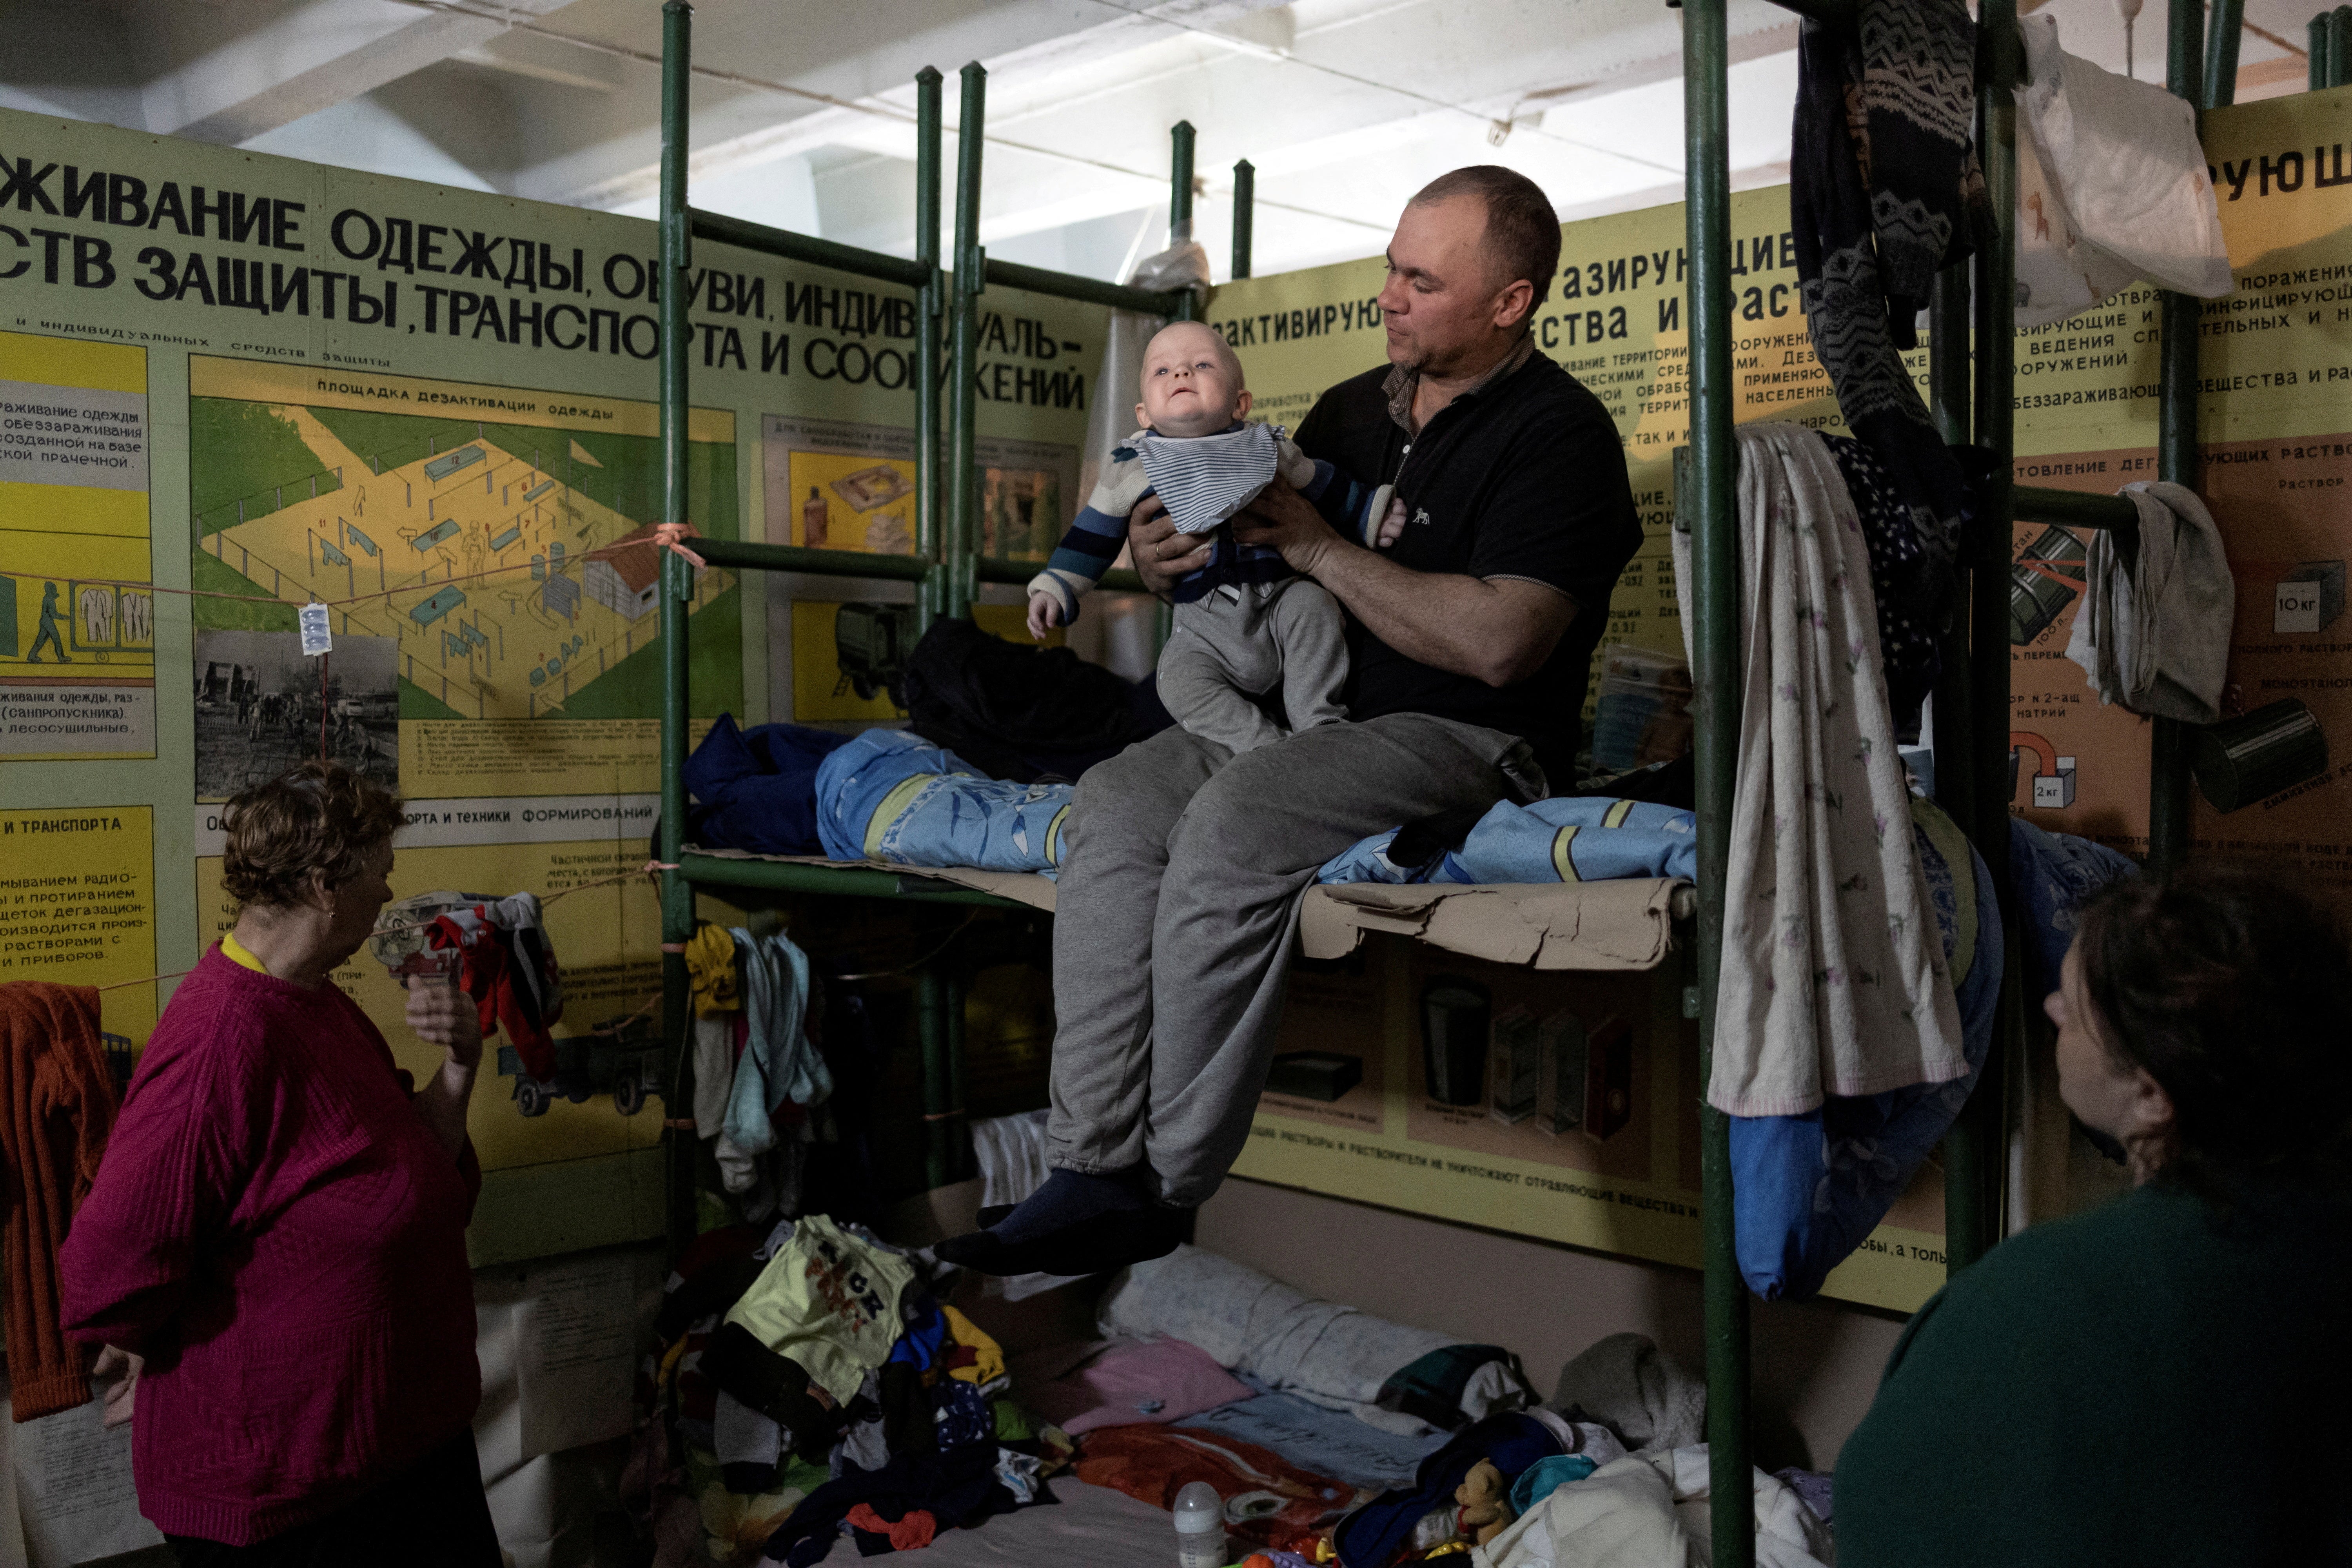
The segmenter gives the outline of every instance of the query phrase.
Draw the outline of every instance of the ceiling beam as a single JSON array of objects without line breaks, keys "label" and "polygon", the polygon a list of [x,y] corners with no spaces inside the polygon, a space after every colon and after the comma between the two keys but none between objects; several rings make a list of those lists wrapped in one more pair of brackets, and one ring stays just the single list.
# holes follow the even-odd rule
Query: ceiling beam
[{"label": "ceiling beam", "polygon": [[[147,129],[195,140],[234,145],[359,96],[499,37],[506,25],[493,16],[387,0],[314,0],[146,85],[141,98]],[[536,16],[559,8],[569,0],[512,0],[509,7],[517,16]]]}]

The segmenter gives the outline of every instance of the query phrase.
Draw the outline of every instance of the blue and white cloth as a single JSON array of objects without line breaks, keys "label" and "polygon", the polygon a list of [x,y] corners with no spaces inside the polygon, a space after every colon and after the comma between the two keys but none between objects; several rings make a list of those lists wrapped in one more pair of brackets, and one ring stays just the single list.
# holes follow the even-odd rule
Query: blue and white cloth
[{"label": "blue and white cloth", "polygon": [[1473,828],[1463,846],[1418,868],[1400,867],[1387,854],[1401,828],[1365,838],[1326,863],[1318,874],[1319,882],[1505,884],[1660,877],[1696,879],[1695,816],[1689,811],[1629,800],[1575,796],[1549,798],[1523,805],[1500,801]]},{"label": "blue and white cloth", "polygon": [[1269,485],[1283,464],[1283,430],[1269,425],[1245,425],[1213,435],[1192,437],[1169,437],[1147,429],[1129,441],[1177,531],[1189,534],[1209,531],[1236,514]]},{"label": "blue and white cloth", "polygon": [[1730,1119],[1737,1258],[1745,1281],[1763,1300],[1808,1299],[1819,1292],[1828,1273],[1854,1251],[1878,1225],[1961,1110],[1981,1072],[1989,1051],[2003,975],[2004,933],[1991,873],[1948,817],[1932,804],[1916,796],[1911,800],[1915,839],[1948,971],[1958,977],[1955,994],[1968,1071],[1959,1079],[1864,1096],[1829,1096],[1820,1108],[1799,1114]]},{"label": "blue and white cloth", "polygon": [[804,1106],[816,1105],[830,1096],[834,1086],[827,1065],[807,1037],[805,1026],[810,987],[810,963],[805,953],[783,934],[757,938],[744,928],[730,931],[744,979],[748,1042],[735,1074],[727,1106],[724,1134],[734,1153],[758,1156],[777,1145],[772,1114],[788,1100]]},{"label": "blue and white cloth", "polygon": [[1024,784],[985,778],[960,757],[908,731],[878,729],[866,731],[824,759],[816,774],[817,823],[825,855],[836,860],[873,859],[917,867],[952,867],[1055,875],[1062,854],[1062,835],[1075,786],[1066,784]]}]

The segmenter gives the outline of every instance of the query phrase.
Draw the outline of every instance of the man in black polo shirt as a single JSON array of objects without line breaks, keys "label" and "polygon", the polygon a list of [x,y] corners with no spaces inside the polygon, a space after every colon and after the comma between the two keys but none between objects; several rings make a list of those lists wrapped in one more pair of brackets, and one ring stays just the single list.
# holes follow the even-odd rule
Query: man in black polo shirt
[{"label": "man in black polo shirt", "polygon": [[[1381,304],[1391,363],[1328,390],[1296,433],[1300,447],[1370,485],[1393,482],[1408,520],[1394,548],[1377,553],[1341,538],[1299,494],[1279,482],[1234,524],[1237,538],[1271,547],[1332,593],[1348,611],[1350,722],[1318,726],[1240,755],[1179,728],[1162,731],[1084,775],[1068,821],[1053,941],[1056,1014],[1047,1184],[983,1231],[942,1244],[940,1256],[991,1272],[1083,1273],[1166,1254],[1244,1147],[1276,1036],[1301,898],[1322,862],[1370,833],[1442,813],[1533,798],[1570,783],[1588,674],[1613,585],[1642,540],[1618,434],[1600,401],[1534,347],[1530,325],[1559,262],[1559,222],[1538,187],[1508,169],[1455,170],[1416,195],[1393,235]],[[1131,555],[1155,591],[1206,563],[1207,546],[1175,531],[1151,499],[1131,519]]]}]

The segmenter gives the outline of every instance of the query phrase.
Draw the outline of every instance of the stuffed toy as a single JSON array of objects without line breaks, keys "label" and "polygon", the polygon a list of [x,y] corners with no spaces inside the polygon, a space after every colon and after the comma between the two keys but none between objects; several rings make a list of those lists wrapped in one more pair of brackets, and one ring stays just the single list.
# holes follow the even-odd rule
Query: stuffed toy
[{"label": "stuffed toy", "polygon": [[1507,1501],[1507,1484],[1493,1461],[1483,1459],[1474,1466],[1454,1493],[1462,1535],[1479,1545],[1486,1544],[1513,1523],[1517,1516]]}]

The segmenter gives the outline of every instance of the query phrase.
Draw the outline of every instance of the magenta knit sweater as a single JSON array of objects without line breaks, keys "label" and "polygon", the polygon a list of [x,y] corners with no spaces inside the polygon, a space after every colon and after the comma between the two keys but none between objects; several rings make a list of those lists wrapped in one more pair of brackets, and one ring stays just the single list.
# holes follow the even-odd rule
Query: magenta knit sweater
[{"label": "magenta knit sweater", "polygon": [[479,1400],[475,1310],[464,1235],[480,1178],[470,1150],[454,1162],[421,1120],[380,1031],[333,984],[308,989],[239,966],[213,947],[172,998],[143,1053],[90,1194],[75,1216],[61,1255],[63,1322],[77,1338],[121,1345],[146,1355],[133,1424],[133,1470],[142,1511],[163,1531],[243,1546],[330,1513],[467,1428]]}]

